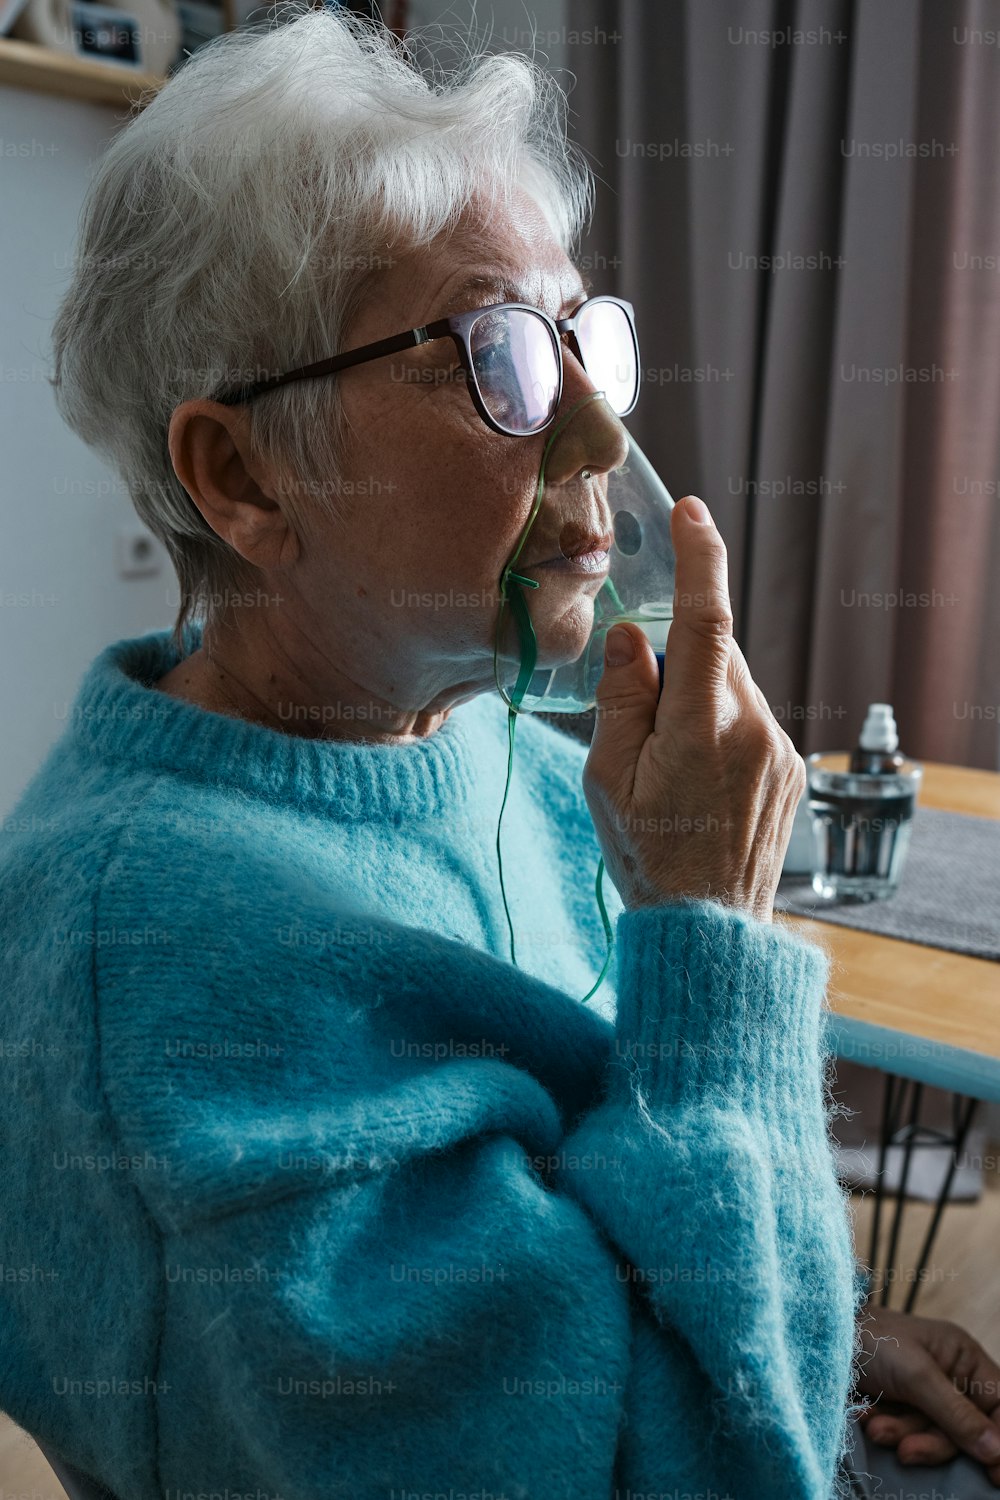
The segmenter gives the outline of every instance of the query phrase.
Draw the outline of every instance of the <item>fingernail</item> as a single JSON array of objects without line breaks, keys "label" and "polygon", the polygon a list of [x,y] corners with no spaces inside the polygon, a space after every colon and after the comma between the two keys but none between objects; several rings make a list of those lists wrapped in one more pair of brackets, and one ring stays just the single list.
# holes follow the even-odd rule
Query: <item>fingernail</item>
[{"label": "fingernail", "polygon": [[617,627],[610,631],[606,639],[606,661],[609,666],[622,666],[633,660],[635,655],[635,649],[633,640],[629,631],[621,627]]},{"label": "fingernail", "polygon": [[700,524],[711,524],[712,519],[708,508],[700,498],[695,496],[687,496],[684,503],[687,516],[693,521]]},{"label": "fingernail", "polygon": [[982,1462],[991,1464],[1000,1461],[1000,1434],[994,1429],[988,1429],[978,1439],[972,1449],[973,1455]]}]

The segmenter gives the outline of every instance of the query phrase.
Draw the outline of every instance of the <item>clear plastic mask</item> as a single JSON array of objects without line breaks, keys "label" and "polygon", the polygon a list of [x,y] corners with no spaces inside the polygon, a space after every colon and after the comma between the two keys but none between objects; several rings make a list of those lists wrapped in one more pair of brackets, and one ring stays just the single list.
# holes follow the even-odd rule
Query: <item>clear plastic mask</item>
[{"label": "clear plastic mask", "polygon": [[[640,448],[599,392],[586,398],[556,424],[544,449],[533,510],[502,576],[495,654],[495,682],[505,701],[519,712],[584,713],[595,705],[597,684],[604,670],[604,639],[612,626],[625,620],[639,625],[657,652],[662,683],[663,655],[673,612],[675,561],[669,526],[673,499]],[[599,446],[586,424],[602,423],[601,442],[608,442],[609,424],[614,424],[625,450],[624,463],[584,481],[574,451],[593,452]],[[613,541],[604,563],[574,563],[564,555],[584,545],[586,537],[611,534]],[[555,474],[569,473],[567,482],[556,482]]]}]

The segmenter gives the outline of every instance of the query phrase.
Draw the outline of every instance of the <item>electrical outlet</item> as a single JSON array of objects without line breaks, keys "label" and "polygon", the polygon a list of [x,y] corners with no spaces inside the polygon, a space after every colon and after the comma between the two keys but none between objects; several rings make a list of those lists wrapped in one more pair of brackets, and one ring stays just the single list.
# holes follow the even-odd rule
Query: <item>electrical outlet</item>
[{"label": "electrical outlet", "polygon": [[142,525],[121,527],[116,536],[116,558],[119,577],[128,578],[154,576],[160,573],[162,564],[161,548],[155,536]]}]

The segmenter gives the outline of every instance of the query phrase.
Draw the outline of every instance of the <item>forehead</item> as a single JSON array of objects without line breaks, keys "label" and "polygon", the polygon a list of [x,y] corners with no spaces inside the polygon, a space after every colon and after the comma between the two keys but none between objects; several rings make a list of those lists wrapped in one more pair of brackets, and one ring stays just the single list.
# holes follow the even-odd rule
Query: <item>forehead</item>
[{"label": "forehead", "polygon": [[[474,201],[449,241],[443,241],[439,248],[442,255],[452,254],[455,265],[455,288],[475,290],[484,286],[483,268],[488,267],[494,274],[498,288],[510,292],[532,283],[554,282],[561,286],[580,286],[580,277],[556,237],[541,208],[527,192],[520,188],[509,203],[492,206]],[[467,274],[457,274],[462,263]]]},{"label": "forehead", "polygon": [[421,321],[450,312],[456,312],[491,301],[522,301],[539,306],[556,315],[566,306],[575,306],[587,294],[580,275],[556,238],[541,209],[527,193],[520,189],[508,204],[473,201],[454,228],[425,247],[413,250],[394,267],[393,300],[400,299],[400,310],[418,307]]}]

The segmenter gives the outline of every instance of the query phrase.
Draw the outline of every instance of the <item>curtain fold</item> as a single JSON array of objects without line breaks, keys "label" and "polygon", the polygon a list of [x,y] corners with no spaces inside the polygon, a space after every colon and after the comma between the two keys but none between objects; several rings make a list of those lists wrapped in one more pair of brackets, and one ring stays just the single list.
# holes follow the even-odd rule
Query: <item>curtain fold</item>
[{"label": "curtain fold", "polygon": [[1000,193],[994,163],[1000,140],[1000,48],[976,37],[1000,32],[1000,0],[672,0],[655,8],[632,0],[573,0],[574,28],[592,40],[569,47],[571,130],[599,175],[598,206],[582,262],[597,288],[629,297],[637,305],[644,391],[629,425],[675,496],[699,492],[711,506],[727,543],[738,635],[756,680],[800,751],[850,746],[871,700],[895,704],[903,749],[920,758],[999,768],[1000,685]]}]

